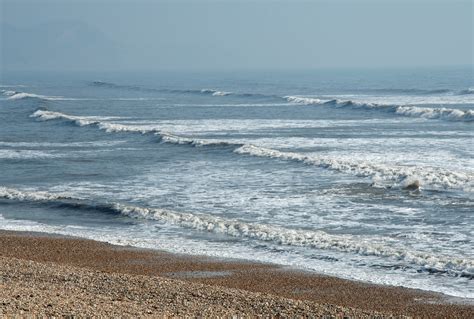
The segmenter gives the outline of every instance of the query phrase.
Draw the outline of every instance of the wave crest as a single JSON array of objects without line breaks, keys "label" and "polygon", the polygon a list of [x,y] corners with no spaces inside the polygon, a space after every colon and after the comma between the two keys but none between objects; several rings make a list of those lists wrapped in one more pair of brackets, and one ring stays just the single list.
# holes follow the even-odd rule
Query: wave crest
[{"label": "wave crest", "polygon": [[435,168],[411,166],[393,166],[378,164],[374,164],[362,161],[351,161],[324,156],[310,155],[292,152],[287,152],[246,144],[233,151],[239,154],[245,154],[260,157],[266,157],[279,159],[296,161],[362,177],[371,177],[374,181],[374,187],[376,183],[385,182],[390,182],[392,187],[406,188],[409,185],[417,181],[422,187],[447,188],[460,188],[466,190],[472,189],[472,182],[474,176],[468,174],[456,173]]},{"label": "wave crest", "polygon": [[51,100],[62,100],[63,98],[64,97],[56,96],[47,96],[38,94],[8,90],[2,90],[2,95],[7,96],[7,100],[15,100],[30,99]]},{"label": "wave crest", "polygon": [[167,143],[180,145],[205,146],[240,146],[243,144],[237,144],[219,140],[204,140],[185,137],[172,134],[153,127],[144,127],[108,122],[106,120],[117,119],[117,117],[93,117],[75,116],[53,111],[42,110],[38,110],[29,116],[45,121],[59,119],[65,120],[73,123],[79,126],[95,126],[102,130],[106,131],[108,133],[128,132],[132,133],[151,134],[157,135],[163,143]]},{"label": "wave crest", "polygon": [[[237,93],[212,89],[203,89],[199,90],[193,89],[156,89],[130,85],[122,85],[108,82],[98,81],[94,81],[91,85],[101,87],[154,92],[162,92],[188,94],[201,94],[219,97],[233,96],[254,98],[277,99],[282,99],[288,102],[292,103],[308,105],[327,105],[335,107],[348,107],[382,111],[408,117],[415,117],[453,121],[471,122],[474,121],[474,110],[467,110],[450,108],[422,107],[415,106],[408,104],[399,104],[395,103],[389,104],[385,104],[356,101],[352,100],[332,99],[323,99],[311,97],[293,96],[284,96],[268,95],[253,93]],[[60,96],[48,96],[31,93],[13,91],[9,90],[2,90],[3,95],[7,96],[7,100],[18,100],[32,98],[44,100],[70,100]],[[458,95],[474,94],[474,89],[470,88],[465,90],[460,91]],[[424,92],[437,93],[442,93],[446,90],[433,90]],[[422,103],[418,102],[414,105]],[[444,103],[441,100],[440,104]]]},{"label": "wave crest", "polygon": [[234,94],[231,92],[221,91],[210,89],[203,89],[199,92],[206,94],[211,94],[213,96],[226,96]]},{"label": "wave crest", "polygon": [[309,105],[329,105],[335,107],[345,107],[360,108],[374,110],[374,109],[405,116],[412,117],[418,117],[430,119],[437,119],[451,121],[455,121],[470,122],[474,121],[474,110],[466,110],[446,108],[435,108],[411,106],[385,105],[374,103],[366,103],[357,101],[349,100],[331,99],[333,100],[323,100],[315,98],[292,96],[286,96],[287,101],[300,104]]},{"label": "wave crest", "polygon": [[44,110],[38,110],[29,116],[44,121],[54,120],[59,119],[68,121],[76,125],[81,126],[94,126],[109,133],[127,132],[136,133],[147,134],[152,133],[160,133],[161,131],[157,129],[152,128],[128,125],[121,124],[117,123],[107,122],[107,120],[116,119],[118,117],[99,117],[89,116],[91,117],[69,115],[64,113]]},{"label": "wave crest", "polygon": [[411,182],[417,181],[423,188],[460,189],[467,191],[471,191],[473,187],[474,175],[467,173],[459,173],[447,171],[438,168],[411,166],[374,164],[367,162],[354,160],[350,161],[332,157],[291,152],[286,152],[254,145],[243,142],[242,143],[213,139],[198,139],[191,137],[181,136],[163,131],[155,127],[144,127],[108,122],[109,117],[86,117],[69,115],[62,113],[43,110],[37,110],[30,116],[45,120],[63,119],[71,122],[79,126],[95,126],[109,133],[116,132],[126,132],[146,134],[153,134],[159,137],[161,142],[179,145],[188,145],[197,147],[210,146],[233,147],[236,154],[242,154],[254,156],[296,161],[357,176],[372,178],[375,182],[389,183],[390,187],[404,188]]},{"label": "wave crest", "polygon": [[395,108],[395,113],[407,116],[427,118],[430,119],[438,119],[454,121],[460,121],[469,122],[474,121],[474,110],[466,110],[443,108],[429,108],[410,106],[399,106]]},{"label": "wave crest", "polygon": [[286,96],[283,98],[290,102],[308,105],[316,104],[314,105],[322,104],[325,102],[321,100],[316,98],[301,97],[295,96]]}]

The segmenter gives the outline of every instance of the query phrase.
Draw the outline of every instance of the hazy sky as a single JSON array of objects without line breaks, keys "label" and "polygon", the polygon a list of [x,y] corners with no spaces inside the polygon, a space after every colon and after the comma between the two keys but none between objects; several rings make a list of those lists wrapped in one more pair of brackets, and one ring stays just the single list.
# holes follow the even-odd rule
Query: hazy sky
[{"label": "hazy sky", "polygon": [[2,68],[113,69],[255,69],[261,68],[290,69],[333,67],[378,67],[472,65],[474,49],[473,36],[473,1],[446,0],[442,1],[403,0],[353,1],[345,0],[317,1],[233,1],[229,0],[213,1],[204,0],[188,1],[90,1],[0,0]]}]

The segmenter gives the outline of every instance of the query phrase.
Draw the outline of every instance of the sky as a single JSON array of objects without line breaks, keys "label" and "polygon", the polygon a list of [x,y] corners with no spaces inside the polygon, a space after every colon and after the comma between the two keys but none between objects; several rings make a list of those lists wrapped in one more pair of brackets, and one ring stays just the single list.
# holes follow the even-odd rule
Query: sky
[{"label": "sky", "polygon": [[292,1],[249,0],[199,0],[150,1],[74,0],[0,0],[0,68],[15,70],[223,70],[244,69],[304,69],[345,67],[382,68],[473,65],[474,46],[473,1],[444,0],[373,0]]}]

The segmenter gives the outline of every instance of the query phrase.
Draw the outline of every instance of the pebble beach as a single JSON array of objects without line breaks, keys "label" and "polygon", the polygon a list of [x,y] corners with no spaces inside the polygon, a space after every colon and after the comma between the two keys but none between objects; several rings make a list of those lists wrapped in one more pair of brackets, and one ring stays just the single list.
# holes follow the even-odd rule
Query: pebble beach
[{"label": "pebble beach", "polygon": [[202,257],[178,255],[156,251],[117,246],[89,240],[32,233],[0,231],[0,315],[4,317],[22,316],[73,317],[244,317],[263,316],[267,317],[392,318],[418,317],[433,318],[472,318],[474,314],[474,305],[467,300],[454,300],[442,295],[403,288],[379,286],[329,277],[273,265],[231,260],[219,260]]}]

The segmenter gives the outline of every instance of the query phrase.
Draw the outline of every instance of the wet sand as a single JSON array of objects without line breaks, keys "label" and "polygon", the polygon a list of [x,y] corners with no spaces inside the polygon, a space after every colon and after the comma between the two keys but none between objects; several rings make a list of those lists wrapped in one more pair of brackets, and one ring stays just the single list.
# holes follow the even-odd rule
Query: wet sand
[{"label": "wet sand", "polygon": [[177,255],[159,251],[122,247],[94,241],[68,237],[31,233],[0,231],[0,315],[35,315],[58,316],[63,315],[86,316],[126,316],[130,317],[193,316],[265,315],[285,317],[303,316],[356,317],[374,317],[407,316],[431,318],[474,318],[474,303],[448,297],[443,295],[405,288],[381,286],[329,277],[273,265],[231,260],[221,260],[204,257]]}]

